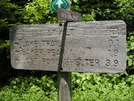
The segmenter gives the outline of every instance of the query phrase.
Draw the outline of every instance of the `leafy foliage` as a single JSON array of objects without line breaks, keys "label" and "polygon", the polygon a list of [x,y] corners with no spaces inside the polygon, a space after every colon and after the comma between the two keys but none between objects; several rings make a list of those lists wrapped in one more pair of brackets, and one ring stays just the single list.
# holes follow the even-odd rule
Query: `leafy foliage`
[{"label": "leafy foliage", "polygon": [[85,74],[74,73],[73,76],[73,89],[74,87],[73,94],[74,94],[73,97],[74,101],[125,101],[130,100],[128,101],[133,101],[134,97],[133,96],[133,91],[129,88],[133,89],[133,83],[134,83],[132,79],[134,78],[134,76],[130,76],[126,73],[118,74],[108,74],[90,73],[83,73]]},{"label": "leafy foliage", "polygon": [[129,35],[127,43],[127,55],[128,67],[130,67],[130,69],[134,69],[134,32],[130,32],[132,33],[129,33]]},{"label": "leafy foliage", "polygon": [[[124,73],[118,74],[110,74],[90,73],[73,73],[72,76],[73,99],[73,101],[133,101],[134,97],[133,96],[134,92],[133,91],[134,87],[134,83],[133,78],[134,80],[134,75],[128,75],[125,71]],[[58,96],[57,95],[57,80],[55,80],[55,77],[58,77],[54,75],[51,77],[44,76],[40,78],[32,77],[31,75],[28,79],[28,77],[22,77],[14,78],[10,80],[10,85],[4,86],[6,87],[1,88],[0,97],[2,99],[6,101],[45,101],[56,101]]]},{"label": "leafy foliage", "polygon": [[54,22],[52,23],[56,22],[56,18],[51,16],[55,15],[54,13],[50,8],[50,2],[51,4],[50,0],[33,0],[33,2],[30,2],[25,5],[23,10],[23,14],[24,22],[31,24],[35,24],[46,23],[50,23]]},{"label": "leafy foliage", "polygon": [[1,7],[0,12],[0,16],[1,14],[0,19],[0,35],[1,35],[0,39],[4,39],[8,40],[9,38],[8,31],[9,33],[8,28],[16,24],[19,24],[21,20],[20,17],[21,13],[20,15],[21,12],[20,11],[21,9],[22,8],[17,5],[10,3],[9,0],[3,0],[1,1],[0,2],[0,9]]},{"label": "leafy foliage", "polygon": [[8,86],[3,87],[1,90],[0,94],[0,98],[1,98],[7,101],[45,101],[43,100],[50,101],[55,101],[57,98],[57,93],[56,84],[54,80],[51,80],[55,78],[55,75],[54,75],[50,78],[46,76],[44,76],[41,78],[40,79],[35,77],[30,76],[28,79],[28,77],[24,77],[14,78],[10,80],[10,85]]}]

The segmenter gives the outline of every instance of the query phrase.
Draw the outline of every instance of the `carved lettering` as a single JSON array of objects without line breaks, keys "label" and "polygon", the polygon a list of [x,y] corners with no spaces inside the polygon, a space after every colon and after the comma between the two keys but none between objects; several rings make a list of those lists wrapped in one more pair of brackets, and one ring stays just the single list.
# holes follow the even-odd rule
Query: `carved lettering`
[{"label": "carved lettering", "polygon": [[43,51],[43,49],[22,49],[23,56],[24,55],[29,55],[27,54],[36,55],[42,55]]},{"label": "carved lettering", "polygon": [[79,16],[73,15],[73,20],[79,20]]},{"label": "carved lettering", "polygon": [[23,62],[23,63],[29,65],[29,64],[33,65],[37,65],[39,61],[38,58],[32,57],[26,57],[24,58],[25,57],[21,58]]},{"label": "carved lettering", "polygon": [[17,58],[16,57],[15,62],[19,62],[19,58]]},{"label": "carved lettering", "polygon": [[56,63],[58,66],[58,63],[59,59],[57,58],[42,58],[42,63],[49,65],[50,64]]},{"label": "carved lettering", "polygon": [[108,42],[108,45],[111,47],[113,44],[113,40],[111,38]]},{"label": "carved lettering", "polygon": [[54,56],[59,55],[60,55],[60,49],[47,49],[48,53]]},{"label": "carved lettering", "polygon": [[59,40],[42,40],[43,45],[45,45],[49,47],[50,46],[51,47],[52,46],[56,46],[60,47],[61,42],[60,44]]},{"label": "carved lettering", "polygon": [[99,59],[95,59],[95,61],[96,65],[100,66],[100,60]]},{"label": "carved lettering", "polygon": [[112,49],[107,50],[109,51],[109,55],[112,56],[117,56],[119,52],[117,49],[112,50]]},{"label": "carved lettering", "polygon": [[111,26],[110,31],[110,37],[114,38],[119,36],[119,29],[117,27],[113,28]]},{"label": "carved lettering", "polygon": [[51,33],[51,30],[48,30],[48,34],[46,35],[51,35],[52,31]]},{"label": "carved lettering", "polygon": [[94,66],[100,66],[100,60],[98,59],[85,59],[87,65]]},{"label": "carved lettering", "polygon": [[114,64],[115,68],[119,63],[118,60],[114,60]]},{"label": "carved lettering", "polygon": [[[125,69],[126,49],[126,34],[125,36],[126,31],[125,29],[126,25],[121,21],[101,21],[97,22],[96,21],[92,22],[79,22],[64,24],[60,27],[59,24],[51,24],[31,25],[15,26],[10,29],[11,47],[10,45],[11,51],[11,63],[14,68],[19,69],[40,70],[55,71],[59,70],[59,67],[62,68],[61,72],[110,72],[115,73],[117,70],[117,72],[121,72]],[[71,21],[73,20],[76,21],[80,19],[80,18],[79,14],[72,12],[67,11],[70,13],[68,13],[64,12],[60,14],[61,17]],[[58,65],[60,62],[60,66]]]},{"label": "carved lettering", "polygon": [[38,47],[38,41],[36,40],[32,41],[31,39],[30,41],[26,40],[27,41],[22,41],[23,45],[23,47],[31,47],[29,46],[34,47],[32,46],[37,47]]},{"label": "carved lettering", "polygon": [[19,52],[19,50],[15,50],[15,53],[18,54]]},{"label": "carved lettering", "polygon": [[118,60],[114,60],[112,61],[108,59],[106,59],[106,67],[117,67],[119,65],[119,61]]},{"label": "carved lettering", "polygon": [[98,59],[87,59],[79,58],[73,59],[65,58],[64,62],[65,60],[65,65],[69,65],[74,66],[74,65],[79,67],[90,66],[94,67],[95,66],[100,66],[100,60]]},{"label": "carved lettering", "polygon": [[110,60],[108,58],[106,61],[106,66],[110,66]]},{"label": "carved lettering", "polygon": [[118,39],[114,40],[115,39],[109,39],[108,42],[108,46],[113,47],[119,47],[119,40]]},{"label": "carved lettering", "polygon": [[16,42],[13,44],[18,45],[19,45],[19,42]]}]

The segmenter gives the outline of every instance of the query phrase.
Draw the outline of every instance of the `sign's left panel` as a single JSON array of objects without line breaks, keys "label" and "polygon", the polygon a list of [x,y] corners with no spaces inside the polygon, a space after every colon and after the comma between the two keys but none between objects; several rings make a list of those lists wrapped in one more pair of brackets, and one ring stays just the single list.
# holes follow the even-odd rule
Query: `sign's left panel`
[{"label": "sign's left panel", "polygon": [[58,26],[57,24],[52,24],[46,25],[48,24],[43,24],[41,25],[22,25],[14,26],[10,28],[10,37],[11,43],[10,47],[11,51],[11,63],[13,68],[18,69],[37,70],[41,70],[56,71],[58,70],[58,66],[59,60],[61,43],[62,33],[63,28]]}]

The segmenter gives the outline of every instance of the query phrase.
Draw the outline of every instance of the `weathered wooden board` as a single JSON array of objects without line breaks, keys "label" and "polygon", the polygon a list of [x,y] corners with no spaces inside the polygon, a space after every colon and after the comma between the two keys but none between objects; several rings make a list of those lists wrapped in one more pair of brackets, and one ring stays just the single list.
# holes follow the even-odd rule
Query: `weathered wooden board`
[{"label": "weathered wooden board", "polygon": [[61,21],[59,20],[72,21],[77,22],[81,21],[81,14],[76,12],[71,11],[64,9],[58,8],[58,20]]},{"label": "weathered wooden board", "polygon": [[[82,22],[72,22],[68,23],[66,35],[62,65],[61,71],[74,72],[95,72],[114,73],[123,72],[126,68],[126,25],[123,21],[119,20],[115,20],[117,21],[104,21]],[[58,68],[60,53],[62,36],[63,32],[63,26],[59,26],[58,24],[42,24],[40,25],[20,25],[11,27],[10,31],[11,49],[11,63],[14,68],[19,69],[35,70],[39,70],[58,71],[59,67]]]}]

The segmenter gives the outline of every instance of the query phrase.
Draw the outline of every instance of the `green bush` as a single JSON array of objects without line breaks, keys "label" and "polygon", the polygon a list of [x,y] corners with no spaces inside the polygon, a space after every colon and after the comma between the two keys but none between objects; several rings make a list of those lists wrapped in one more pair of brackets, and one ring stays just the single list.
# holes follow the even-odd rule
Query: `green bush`
[{"label": "green bush", "polygon": [[[133,92],[134,86],[134,75],[128,75],[125,71],[124,73],[118,74],[110,74],[90,73],[73,73],[72,76],[72,92],[73,94],[72,101],[133,101],[134,99],[134,90]],[[14,78],[10,80],[10,85],[8,85],[2,88],[0,94],[0,98],[6,101],[51,101],[57,101],[58,94],[57,85],[57,80],[53,80],[58,76],[55,75],[51,77],[44,76],[40,78],[38,78],[31,76],[28,78],[29,77],[24,77]]]},{"label": "green bush", "polygon": [[134,32],[130,32],[132,33],[129,33],[129,35],[127,43],[127,55],[128,65],[127,66],[131,68],[129,69],[134,69]]},{"label": "green bush", "polygon": [[32,77],[32,76],[28,78],[29,77],[25,77],[13,78],[10,80],[10,85],[4,86],[6,87],[1,88],[0,97],[1,98],[5,100],[6,101],[45,101],[43,100],[48,101],[55,101],[57,98],[57,91],[56,87],[57,83],[53,80],[55,77],[54,75],[50,78],[46,76],[43,76],[43,77],[39,79],[40,78]]},{"label": "green bush", "polygon": [[116,74],[108,74],[90,73],[85,73],[81,74],[77,73],[74,73],[73,76],[73,95],[73,101],[133,101],[134,99],[133,95],[134,91],[133,92],[134,83],[133,78],[134,80],[134,75],[131,75],[131,76],[126,73]]},{"label": "green bush", "polygon": [[31,24],[35,24],[48,23],[52,23],[56,22],[56,19],[53,15],[57,16],[56,15],[52,10],[50,7],[51,2],[49,1],[51,0],[33,0],[32,2],[28,2],[24,7],[23,11],[22,15],[23,14],[22,16],[24,20],[24,23]]}]

